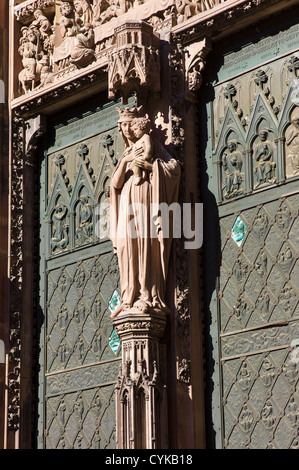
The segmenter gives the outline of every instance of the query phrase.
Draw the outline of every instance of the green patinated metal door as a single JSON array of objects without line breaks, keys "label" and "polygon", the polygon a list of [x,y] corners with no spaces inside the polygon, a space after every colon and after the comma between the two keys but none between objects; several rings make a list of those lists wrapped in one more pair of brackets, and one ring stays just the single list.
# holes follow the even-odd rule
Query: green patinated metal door
[{"label": "green patinated metal door", "polygon": [[123,149],[123,144],[118,132],[116,103],[100,103],[86,109],[75,109],[66,116],[49,122],[44,155],[41,165],[40,192],[40,355],[38,446],[42,448],[115,448],[115,423],[114,388],[120,364],[120,342],[114,331],[110,315],[119,299],[119,275],[117,263],[109,238],[109,205],[109,189],[111,173]]},{"label": "green patinated metal door", "polygon": [[221,448],[299,448],[299,392],[298,388],[299,366],[298,346],[299,342],[298,280],[299,220],[298,216],[299,202],[298,186],[299,182],[299,108],[298,91],[299,49],[295,39],[298,34],[298,25],[289,23],[283,31],[266,31],[263,24],[263,35],[252,39],[252,30],[242,32],[243,42],[222,45],[210,60],[213,65],[210,70],[210,84],[206,90],[206,101],[200,122],[207,122],[207,137],[201,136],[206,145],[202,150],[206,156],[201,165],[201,186],[204,205],[204,270],[207,335],[206,343],[210,377],[207,386],[207,401],[210,405],[210,420],[209,445]]}]

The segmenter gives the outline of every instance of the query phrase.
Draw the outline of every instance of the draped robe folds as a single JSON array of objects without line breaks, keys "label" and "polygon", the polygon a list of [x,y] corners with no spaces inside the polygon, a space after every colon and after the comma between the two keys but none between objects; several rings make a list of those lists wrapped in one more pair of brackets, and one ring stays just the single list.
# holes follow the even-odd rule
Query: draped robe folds
[{"label": "draped robe folds", "polygon": [[121,188],[116,188],[115,174],[126,152],[122,156],[112,176],[110,192],[110,237],[117,254],[120,272],[121,298],[122,308],[127,309],[147,304],[143,311],[148,311],[152,308],[161,311],[168,311],[165,301],[165,289],[172,238],[171,233],[172,224],[170,223],[169,236],[165,238],[162,231],[158,231],[158,236],[153,237],[153,216],[156,216],[149,207],[156,207],[162,203],[171,204],[177,201],[180,176],[180,167],[177,161],[173,159],[159,143],[155,141],[153,164],[152,170],[140,185],[134,185],[134,174],[130,167],[130,163],[126,164],[124,182]]}]

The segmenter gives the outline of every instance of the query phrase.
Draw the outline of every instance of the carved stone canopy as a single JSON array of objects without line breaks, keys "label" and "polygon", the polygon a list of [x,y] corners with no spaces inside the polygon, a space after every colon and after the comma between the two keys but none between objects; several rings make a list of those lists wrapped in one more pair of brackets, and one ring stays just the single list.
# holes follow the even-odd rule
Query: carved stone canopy
[{"label": "carved stone canopy", "polygon": [[192,93],[196,92],[200,88],[202,81],[202,71],[205,66],[205,58],[211,49],[212,48],[210,38],[204,38],[201,40],[191,44],[185,48],[185,54],[186,94],[186,98]]},{"label": "carved stone canopy", "polygon": [[120,94],[125,105],[128,101],[129,96],[136,94],[140,102],[144,102],[150,90],[155,94],[160,93],[160,69],[159,44],[159,39],[154,35],[152,26],[142,21],[130,21],[119,26],[115,29],[116,49],[110,56],[108,71],[108,78],[109,98],[114,99],[116,94]]}]

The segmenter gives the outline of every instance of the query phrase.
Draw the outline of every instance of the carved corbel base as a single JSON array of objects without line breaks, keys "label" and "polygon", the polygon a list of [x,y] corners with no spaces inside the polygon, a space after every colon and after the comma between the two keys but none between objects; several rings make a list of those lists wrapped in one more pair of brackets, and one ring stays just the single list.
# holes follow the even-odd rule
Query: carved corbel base
[{"label": "carved corbel base", "polygon": [[121,341],[122,347],[122,362],[117,384],[115,389],[116,399],[116,441],[118,449],[149,449],[164,448],[166,440],[166,392],[164,376],[164,370],[165,361],[163,347],[160,342],[165,330],[166,318],[164,312],[157,312],[150,315],[139,313],[133,314],[123,314],[114,320],[114,327]]},{"label": "carved corbel base", "polygon": [[195,92],[201,87],[202,81],[202,71],[205,66],[205,58],[209,52],[212,48],[210,38],[203,38],[202,40],[191,44],[185,48],[185,78],[186,82],[185,93],[185,98],[188,100],[193,101],[195,96]]}]

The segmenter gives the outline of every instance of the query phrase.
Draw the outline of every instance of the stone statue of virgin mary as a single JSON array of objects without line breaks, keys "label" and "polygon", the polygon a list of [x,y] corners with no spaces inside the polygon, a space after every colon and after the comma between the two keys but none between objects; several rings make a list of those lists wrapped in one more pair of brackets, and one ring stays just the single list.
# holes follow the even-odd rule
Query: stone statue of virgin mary
[{"label": "stone statue of virgin mary", "polygon": [[[121,304],[111,315],[112,319],[120,314],[136,313],[168,312],[165,300],[166,281],[172,240],[171,231],[165,237],[159,221],[159,204],[165,203],[169,205],[177,201],[180,176],[180,167],[177,161],[171,157],[161,144],[151,137],[151,159],[144,158],[142,142],[149,142],[149,136],[148,125],[145,136],[139,124],[140,118],[143,113],[141,107],[118,109],[120,117],[118,123],[119,129],[125,143],[125,149],[114,171],[111,179],[110,196],[111,208],[110,235],[119,263],[121,291]],[[134,169],[137,165],[140,169],[143,176],[140,184],[135,184]],[[155,211],[150,210],[154,207]]]}]

